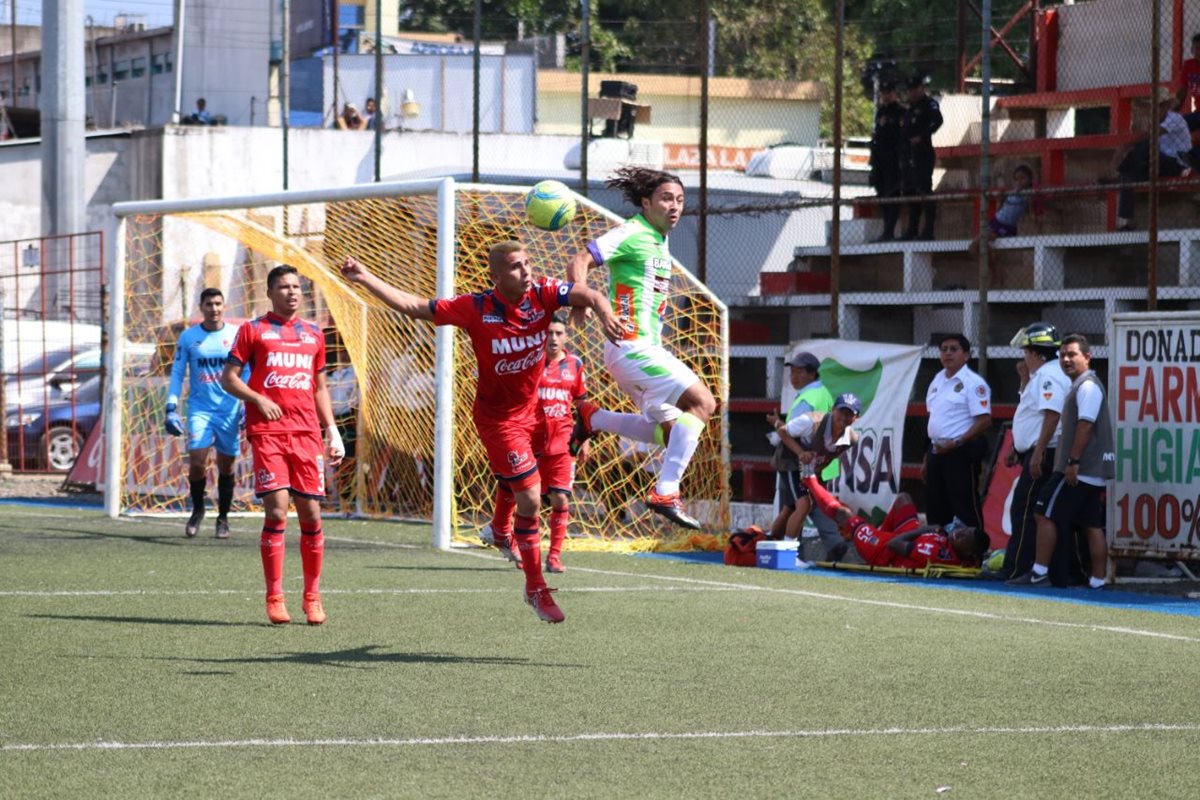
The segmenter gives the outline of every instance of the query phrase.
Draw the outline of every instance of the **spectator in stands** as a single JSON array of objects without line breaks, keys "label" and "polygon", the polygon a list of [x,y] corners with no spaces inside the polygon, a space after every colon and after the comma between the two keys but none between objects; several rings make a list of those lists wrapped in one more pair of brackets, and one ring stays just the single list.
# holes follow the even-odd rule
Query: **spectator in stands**
[{"label": "spectator in stands", "polygon": [[[990,242],[998,238],[1016,236],[1018,232],[1018,222],[1032,206],[1034,214],[1035,226],[1039,225],[1043,209],[1036,195],[1031,194],[1034,184],[1034,173],[1028,165],[1022,164],[1015,167],[1012,174],[1013,188],[1005,197],[999,209],[990,217],[986,233]],[[976,237],[967,249],[973,257],[979,250],[980,237]]]},{"label": "spectator in stands", "polygon": [[363,129],[375,130],[376,125],[381,123],[376,102],[373,97],[368,97],[365,102],[363,114]]},{"label": "spectator in stands", "polygon": [[362,130],[366,128],[367,122],[360,113],[356,105],[352,103],[346,103],[341,114],[336,121],[336,127],[341,130]]},{"label": "spectator in stands", "polygon": [[1072,535],[1076,526],[1084,528],[1090,556],[1091,576],[1088,581],[1089,588],[1102,588],[1106,583],[1107,555],[1104,490],[1107,482],[1115,477],[1115,460],[1113,428],[1103,384],[1090,366],[1090,346],[1085,336],[1074,334],[1064,338],[1059,351],[1063,371],[1073,382],[1064,402],[1061,423],[1061,436],[1055,457],[1053,474],[1037,499],[1038,526],[1035,563],[1029,571],[1008,582],[1014,585],[1037,585],[1052,581],[1049,568],[1051,558],[1060,537]]},{"label": "spectator in stands", "polygon": [[[885,200],[901,196],[902,191],[901,158],[905,109],[898,101],[898,95],[895,83],[885,82],[880,84],[879,106],[876,112],[871,144],[869,184],[876,190],[877,197]],[[900,208],[899,204],[886,202],[880,205],[884,231],[876,242],[893,241]]]},{"label": "spectator in stands", "polygon": [[970,341],[962,334],[943,334],[938,341],[942,370],[935,376],[927,390],[928,432],[930,443],[922,464],[922,477],[926,485],[927,521],[931,524],[944,525],[956,517],[971,527],[978,527],[981,519],[978,488],[981,466],[987,451],[986,434],[991,425],[990,386],[966,365],[970,355]]},{"label": "spectator in stands", "polygon": [[1177,98],[1180,112],[1188,123],[1189,129],[1194,130],[1200,127],[1200,33],[1192,36],[1192,57],[1183,61],[1181,71],[1180,81],[1177,91]]},{"label": "spectator in stands", "polygon": [[192,124],[207,125],[212,125],[214,122],[212,115],[206,110],[206,98],[198,98],[196,102],[196,110],[187,118]]},{"label": "spectator in stands", "polygon": [[943,119],[938,102],[926,93],[924,76],[914,76],[909,80],[907,93],[908,105],[903,121],[902,162],[903,190],[905,195],[912,197],[919,196],[923,199],[908,203],[909,215],[906,232],[902,238],[906,240],[933,240],[936,206],[931,196],[933,188],[932,178],[936,158],[931,136],[942,126]]},{"label": "spectator in stands", "polygon": [[868,565],[922,570],[933,563],[954,566],[979,566],[991,543],[983,528],[967,526],[956,518],[944,526],[921,525],[915,504],[907,493],[898,493],[884,520],[876,527],[862,517],[855,515],[810,477],[806,484],[815,502],[840,525],[844,536],[853,543],[858,553]]},{"label": "spectator in stands", "polygon": [[[1020,399],[1012,421],[1012,448],[1005,460],[1009,467],[1021,465],[1021,472],[1013,491],[1010,509],[1011,534],[1000,575],[1006,579],[1028,572],[1034,562],[1037,533],[1034,504],[1051,475],[1060,433],[1059,423],[1065,399],[1072,385],[1058,361],[1059,334],[1054,326],[1043,322],[1037,322],[1020,329],[1011,341],[1011,346],[1023,349],[1023,360],[1016,362],[1020,381]],[[1073,556],[1060,546],[1054,553],[1054,561],[1067,565]]]},{"label": "spectator in stands", "polygon": [[[785,362],[789,372],[789,381],[796,393],[788,410],[782,419],[776,411],[769,412],[765,417],[774,430],[781,424],[813,411],[827,413],[833,409],[833,397],[821,381],[819,373],[820,362],[811,352],[797,352]],[[790,449],[784,446],[778,433],[773,431],[767,437],[775,447],[772,459],[772,467],[778,472],[777,491],[780,502],[780,512],[770,526],[770,537],[777,540],[784,538],[786,532],[794,527],[789,521],[793,514],[799,489],[798,476],[800,463]],[[793,529],[799,530],[804,521],[800,517]]]},{"label": "spectator in stands", "polygon": [[[1169,89],[1161,88],[1159,97],[1161,117],[1159,139],[1159,177],[1189,176],[1192,172],[1190,160],[1192,145],[1187,123],[1176,109],[1177,98]],[[1114,153],[1113,165],[1121,182],[1138,182],[1148,180],[1150,173],[1150,137],[1146,135]],[[1117,230],[1127,230],[1132,228],[1135,202],[1134,188],[1125,187],[1120,190],[1118,198]]]},{"label": "spectator in stands", "polygon": [[[794,510],[788,521],[786,535],[791,538],[799,538],[804,522],[814,507],[803,478],[811,474],[824,478],[826,469],[836,462],[839,456],[858,442],[858,434],[851,427],[861,412],[861,402],[853,393],[842,393],[834,402],[832,412],[811,411],[791,418],[786,422],[776,421],[776,431],[785,446],[792,451],[799,463],[799,469],[789,475],[790,489],[795,499]],[[838,559],[846,549],[837,533],[837,527],[834,523],[831,530],[821,538],[826,548],[825,559]]]}]

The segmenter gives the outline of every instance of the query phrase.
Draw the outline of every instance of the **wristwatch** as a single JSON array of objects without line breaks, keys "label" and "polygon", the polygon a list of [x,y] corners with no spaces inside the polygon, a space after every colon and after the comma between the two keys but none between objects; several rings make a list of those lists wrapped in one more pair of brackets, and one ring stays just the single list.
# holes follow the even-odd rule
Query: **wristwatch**
[{"label": "wristwatch", "polygon": [[1076,466],[1080,465],[1081,461],[1079,458],[1068,458],[1066,462],[1067,466]]}]

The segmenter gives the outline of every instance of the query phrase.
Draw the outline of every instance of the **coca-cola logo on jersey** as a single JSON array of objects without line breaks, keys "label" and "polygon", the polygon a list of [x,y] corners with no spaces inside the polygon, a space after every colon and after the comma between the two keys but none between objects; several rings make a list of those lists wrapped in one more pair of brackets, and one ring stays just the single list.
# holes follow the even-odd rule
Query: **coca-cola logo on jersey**
[{"label": "coca-cola logo on jersey", "polygon": [[312,384],[312,374],[299,372],[287,375],[272,371],[266,375],[263,384],[264,389],[270,389],[274,388],[305,391],[311,390]]},{"label": "coca-cola logo on jersey", "polygon": [[495,371],[497,375],[516,374],[527,370],[541,364],[544,357],[544,348],[539,348],[529,352],[522,358],[513,360],[503,359],[497,361],[495,365]]}]

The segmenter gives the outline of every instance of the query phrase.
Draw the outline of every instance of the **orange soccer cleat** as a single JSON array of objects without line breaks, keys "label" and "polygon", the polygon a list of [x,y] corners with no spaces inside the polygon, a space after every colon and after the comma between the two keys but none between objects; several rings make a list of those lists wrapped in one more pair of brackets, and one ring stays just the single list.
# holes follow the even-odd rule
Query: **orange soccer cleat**
[{"label": "orange soccer cleat", "polygon": [[551,573],[565,573],[565,568],[561,560],[561,556],[557,553],[549,553],[545,565],[545,571]]},{"label": "orange soccer cleat", "polygon": [[661,495],[651,491],[645,503],[649,509],[665,517],[680,526],[696,530],[701,529],[701,523],[685,511],[679,494]]},{"label": "orange soccer cleat", "polygon": [[315,592],[304,593],[303,609],[309,625],[321,625],[326,621],[327,616],[323,609],[322,600],[320,594]]},{"label": "orange soccer cleat", "polygon": [[286,608],[284,595],[280,594],[267,596],[266,603],[267,616],[271,623],[277,625],[290,623],[291,618]]}]

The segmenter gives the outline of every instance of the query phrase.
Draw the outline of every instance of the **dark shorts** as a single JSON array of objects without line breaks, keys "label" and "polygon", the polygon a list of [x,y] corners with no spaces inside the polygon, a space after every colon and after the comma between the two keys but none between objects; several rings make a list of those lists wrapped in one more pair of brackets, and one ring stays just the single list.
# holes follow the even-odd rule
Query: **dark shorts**
[{"label": "dark shorts", "polygon": [[997,238],[1011,237],[1016,235],[1018,231],[1016,227],[999,221],[994,216],[988,220],[988,228]]},{"label": "dark shorts", "polygon": [[1103,487],[1080,482],[1073,486],[1067,482],[1063,473],[1055,472],[1044,486],[1035,504],[1036,513],[1060,525],[1102,529],[1105,527],[1105,503]]},{"label": "dark shorts", "polygon": [[781,507],[793,507],[798,499],[809,496],[808,488],[803,483],[803,473],[799,470],[778,472],[779,477],[778,484]]}]

